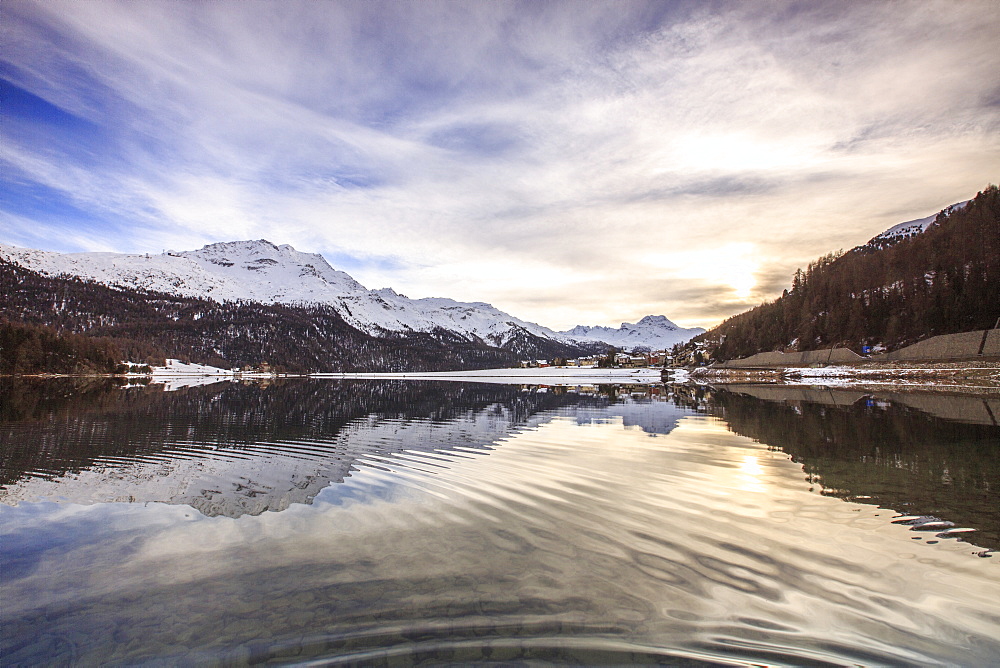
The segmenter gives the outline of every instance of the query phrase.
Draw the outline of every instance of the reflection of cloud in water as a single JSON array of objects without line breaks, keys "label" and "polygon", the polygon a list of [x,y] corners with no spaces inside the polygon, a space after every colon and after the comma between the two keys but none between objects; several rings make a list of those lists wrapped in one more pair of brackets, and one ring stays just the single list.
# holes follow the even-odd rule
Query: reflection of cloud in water
[{"label": "reflection of cloud in water", "polygon": [[[22,568],[7,588],[11,603],[0,614],[10,637],[82,637],[91,642],[76,658],[83,663],[248,663],[246,647],[293,651],[283,660],[364,659],[364,652],[441,650],[422,657],[432,662],[455,662],[455,649],[497,648],[500,641],[626,649],[661,648],[663,664],[692,660],[794,664],[824,661],[836,664],[986,663],[996,653],[995,614],[1000,584],[964,544],[914,545],[906,527],[891,524],[891,513],[810,493],[795,462],[703,415],[688,415],[663,439],[607,422],[581,425],[570,409],[549,411],[537,425],[511,435],[488,457],[461,457],[463,450],[411,453],[411,467],[388,459],[389,471],[369,466],[341,485],[365,503],[317,503],[241,518],[205,517],[178,506],[115,504],[85,507],[36,504],[0,509],[5,529],[22,537]],[[46,546],[72,524],[91,527],[97,539],[69,532],[69,545],[48,551]],[[586,663],[585,656],[556,655],[566,663]],[[759,485],[748,489],[738,483],[749,473]]]},{"label": "reflection of cloud in water", "polygon": [[684,415],[688,415],[691,411],[664,401],[637,401],[627,397],[624,401],[600,408],[588,407],[577,407],[568,411],[574,415],[579,424],[594,423],[607,423],[619,420],[624,427],[639,429],[651,435],[664,435],[669,433],[677,426],[678,422]]}]

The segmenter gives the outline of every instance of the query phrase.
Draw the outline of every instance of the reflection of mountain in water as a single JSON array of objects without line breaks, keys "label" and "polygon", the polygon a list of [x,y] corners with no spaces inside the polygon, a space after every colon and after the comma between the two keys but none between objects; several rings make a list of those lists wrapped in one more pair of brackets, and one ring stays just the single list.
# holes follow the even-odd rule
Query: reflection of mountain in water
[{"label": "reflection of mountain in water", "polygon": [[782,450],[802,464],[808,480],[822,485],[824,494],[875,504],[907,514],[932,516],[978,530],[967,539],[990,549],[1000,548],[1000,520],[995,495],[1000,486],[1000,429],[992,417],[1000,414],[1000,397],[899,392],[878,393],[797,387],[734,385],[709,391],[709,411],[727,422],[731,430]]},{"label": "reflection of mountain in water", "polygon": [[548,391],[505,385],[400,381],[290,381],[265,387],[227,382],[166,393],[154,387],[121,389],[109,381],[74,386],[66,381],[30,381],[6,379],[0,383],[0,439],[0,501],[11,503],[48,498],[84,503],[158,501],[191,505],[207,515],[237,516],[283,509],[294,503],[307,503],[332,482],[342,482],[357,465],[375,463],[402,451],[433,451],[460,448],[485,449],[507,435],[561,415],[574,415],[579,421],[618,419],[653,433],[667,433],[682,412],[670,403],[652,400],[649,387],[641,395],[615,395],[614,388],[577,391],[554,387]]}]

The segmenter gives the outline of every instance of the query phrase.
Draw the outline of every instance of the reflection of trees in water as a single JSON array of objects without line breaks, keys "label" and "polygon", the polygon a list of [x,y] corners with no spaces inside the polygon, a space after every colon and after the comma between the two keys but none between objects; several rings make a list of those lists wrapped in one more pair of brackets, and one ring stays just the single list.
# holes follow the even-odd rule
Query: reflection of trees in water
[{"label": "reflection of trees in water", "polygon": [[0,485],[8,485],[26,475],[55,476],[87,468],[103,458],[126,458],[161,452],[181,444],[237,451],[257,443],[272,444],[300,440],[330,442],[350,423],[372,414],[382,419],[418,419],[444,423],[494,406],[511,425],[521,424],[533,414],[571,404],[607,405],[607,397],[550,392],[524,392],[517,386],[462,383],[398,381],[326,381],[290,380],[262,386],[228,382],[164,393],[158,386],[121,389],[121,382],[113,379],[30,379],[0,378]]},{"label": "reflection of trees in water", "polygon": [[671,400],[677,407],[694,412],[705,413],[709,412],[710,401],[713,393],[709,387],[700,385],[674,385],[669,387],[669,396]]},{"label": "reflection of trees in water", "polygon": [[935,516],[977,530],[969,540],[985,547],[1000,548],[1000,514],[994,493],[1000,488],[1000,427],[948,421],[892,402],[865,398],[852,405],[841,406],[801,401],[768,401],[734,391],[717,390],[710,393],[710,413],[724,419],[732,431],[783,451],[802,464],[808,481],[821,483],[824,494],[878,505],[907,514]]}]

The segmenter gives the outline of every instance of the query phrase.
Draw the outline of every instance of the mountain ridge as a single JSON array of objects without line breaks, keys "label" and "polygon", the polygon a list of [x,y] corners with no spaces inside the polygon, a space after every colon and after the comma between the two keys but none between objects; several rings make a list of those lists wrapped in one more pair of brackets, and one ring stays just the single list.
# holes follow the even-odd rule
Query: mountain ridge
[{"label": "mountain ridge", "polygon": [[514,316],[484,302],[461,302],[442,297],[411,299],[390,288],[368,290],[347,273],[333,268],[321,254],[298,251],[288,244],[279,245],[264,240],[217,242],[192,251],[167,251],[161,254],[63,253],[23,248],[0,243],[0,257],[48,276],[74,276],[118,288],[151,291],[220,302],[241,301],[295,305],[323,304],[332,307],[347,324],[374,337],[412,332],[428,333],[442,329],[501,348],[526,334],[566,345],[602,343],[619,347],[667,348],[702,331],[681,329],[662,316],[648,317],[635,324],[625,323],[617,330],[605,327],[591,328],[578,338]]}]

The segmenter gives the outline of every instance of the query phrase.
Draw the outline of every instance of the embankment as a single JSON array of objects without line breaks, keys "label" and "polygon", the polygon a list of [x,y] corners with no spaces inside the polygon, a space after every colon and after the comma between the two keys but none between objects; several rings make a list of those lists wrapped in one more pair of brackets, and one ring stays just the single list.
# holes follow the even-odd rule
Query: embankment
[{"label": "embankment", "polygon": [[765,352],[741,359],[731,360],[713,366],[722,369],[758,369],[839,365],[863,365],[893,362],[914,362],[927,363],[961,361],[1000,361],[1000,329],[991,329],[936,336],[898,350],[864,357],[847,348],[835,348],[823,350],[785,353],[781,352]]}]

